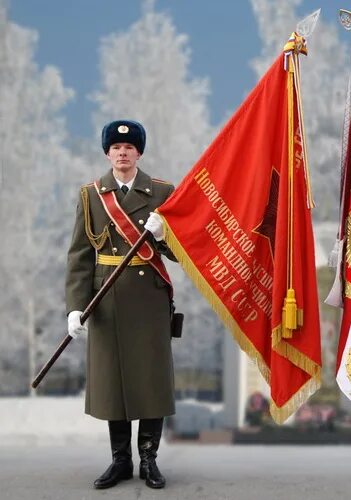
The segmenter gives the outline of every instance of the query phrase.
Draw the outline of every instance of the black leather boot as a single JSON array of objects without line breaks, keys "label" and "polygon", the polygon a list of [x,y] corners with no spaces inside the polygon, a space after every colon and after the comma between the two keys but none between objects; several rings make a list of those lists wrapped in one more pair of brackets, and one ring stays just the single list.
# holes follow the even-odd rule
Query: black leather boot
[{"label": "black leather boot", "polygon": [[123,421],[108,421],[113,462],[104,473],[99,478],[95,480],[94,485],[95,489],[105,489],[116,485],[119,481],[129,479],[133,477],[133,465],[131,457],[131,422]]},{"label": "black leather boot", "polygon": [[159,445],[162,432],[163,418],[159,419],[142,419],[139,423],[138,444],[138,448],[141,461],[140,462],[140,469],[139,473],[140,479],[144,479],[147,486],[154,489],[164,488],[166,482],[165,479],[158,469],[156,462],[157,452]]}]

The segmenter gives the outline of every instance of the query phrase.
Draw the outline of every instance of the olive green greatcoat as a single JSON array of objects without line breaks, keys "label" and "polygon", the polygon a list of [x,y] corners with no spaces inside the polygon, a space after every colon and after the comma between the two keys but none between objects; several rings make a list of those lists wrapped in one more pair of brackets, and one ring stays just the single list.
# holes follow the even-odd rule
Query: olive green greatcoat
[{"label": "olive green greatcoat", "polygon": [[[171,347],[169,286],[150,265],[138,266],[128,266],[102,300],[88,320],[86,413],[103,420],[130,420],[144,418],[155,418],[174,414],[174,380]],[[104,233],[107,238],[99,253],[106,255],[125,255],[130,247],[118,233],[105,211],[93,184],[82,187],[81,194],[87,193],[89,221],[80,195],[72,240],[68,255],[66,286],[67,313],[74,310],[83,311],[115,267],[96,264],[96,250],[92,243],[94,239],[92,233],[97,236]],[[100,193],[115,190],[120,205],[141,232],[150,212],[161,205],[175,188],[170,184],[152,179],[139,169],[132,187],[126,195],[120,190],[111,170],[100,179]],[[153,247],[175,261],[173,256],[164,243],[158,243],[153,239]],[[102,242],[98,237],[94,244]]]}]

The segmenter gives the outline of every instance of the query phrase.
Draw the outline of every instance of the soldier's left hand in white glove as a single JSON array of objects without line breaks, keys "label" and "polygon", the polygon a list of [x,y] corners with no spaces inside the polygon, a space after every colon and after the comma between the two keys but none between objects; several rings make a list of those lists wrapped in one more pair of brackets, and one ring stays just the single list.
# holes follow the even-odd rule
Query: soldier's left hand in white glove
[{"label": "soldier's left hand in white glove", "polygon": [[160,215],[154,212],[150,212],[150,215],[144,226],[144,228],[150,231],[153,235],[156,241],[160,241],[164,239],[164,227],[163,220]]}]

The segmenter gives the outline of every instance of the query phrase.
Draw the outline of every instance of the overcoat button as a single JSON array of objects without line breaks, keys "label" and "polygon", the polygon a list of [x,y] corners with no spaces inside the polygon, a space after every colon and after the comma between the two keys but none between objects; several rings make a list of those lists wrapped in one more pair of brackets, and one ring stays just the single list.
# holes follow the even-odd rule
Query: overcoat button
[{"label": "overcoat button", "polygon": [[140,276],[143,276],[144,275],[144,271],[142,270],[140,270],[139,273]]},{"label": "overcoat button", "polygon": [[103,186],[102,188],[101,186],[101,191],[105,191],[106,189],[107,188]]},{"label": "overcoat button", "polygon": [[143,225],[144,224],[144,220],[142,219],[141,219],[137,222],[139,222],[139,224]]},{"label": "overcoat button", "polygon": [[151,189],[147,188],[144,190],[148,193],[151,191],[149,190]]},{"label": "overcoat button", "polygon": [[112,249],[115,254],[117,252],[117,248],[116,247],[112,247],[114,248]]}]

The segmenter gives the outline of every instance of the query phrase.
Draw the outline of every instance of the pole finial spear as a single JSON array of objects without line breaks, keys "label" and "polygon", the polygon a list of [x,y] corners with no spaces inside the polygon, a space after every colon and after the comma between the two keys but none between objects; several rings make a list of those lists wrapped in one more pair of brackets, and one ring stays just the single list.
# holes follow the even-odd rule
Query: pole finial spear
[{"label": "pole finial spear", "polygon": [[340,9],[339,12],[340,22],[345,29],[347,30],[351,30],[351,11],[346,10],[344,9]]},{"label": "pole finial spear", "polygon": [[300,21],[298,23],[296,27],[296,32],[297,32],[299,36],[301,36],[306,39],[311,36],[316,26],[321,10],[322,9],[318,9]]}]

